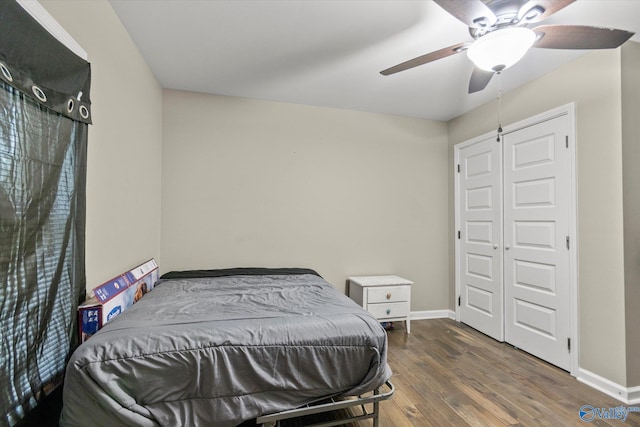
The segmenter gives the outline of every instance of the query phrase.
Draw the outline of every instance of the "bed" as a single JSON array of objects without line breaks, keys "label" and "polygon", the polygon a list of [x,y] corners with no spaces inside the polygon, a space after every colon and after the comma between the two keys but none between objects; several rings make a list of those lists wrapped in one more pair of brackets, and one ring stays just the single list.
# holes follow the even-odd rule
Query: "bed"
[{"label": "bed", "polygon": [[[314,271],[307,269],[225,269],[173,272],[163,275],[152,291],[125,312],[111,321],[74,352],[67,367],[63,395],[63,407],[60,423],[64,426],[108,426],[119,425],[152,426],[236,426],[245,421],[260,418],[267,425],[286,417],[290,410],[313,407],[314,403],[341,396],[360,396],[387,386],[391,373],[387,363],[387,336],[379,322],[346,296],[340,293]],[[369,402],[391,394],[374,392]]]}]

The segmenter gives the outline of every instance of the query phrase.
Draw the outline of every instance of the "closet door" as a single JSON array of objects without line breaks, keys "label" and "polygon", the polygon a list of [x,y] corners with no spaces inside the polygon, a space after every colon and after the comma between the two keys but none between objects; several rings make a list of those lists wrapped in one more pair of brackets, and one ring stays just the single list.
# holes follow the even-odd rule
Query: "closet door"
[{"label": "closet door", "polygon": [[459,302],[459,313],[461,321],[498,340],[503,341],[503,311],[501,221],[501,145],[494,136],[461,148],[458,155],[458,192],[459,254],[458,269],[460,289]]},{"label": "closet door", "polygon": [[504,164],[504,276],[505,304],[505,341],[568,371],[571,363],[568,340],[571,335],[569,229],[570,199],[570,160],[567,140],[568,130],[568,119],[565,115],[507,134],[503,136]]}]

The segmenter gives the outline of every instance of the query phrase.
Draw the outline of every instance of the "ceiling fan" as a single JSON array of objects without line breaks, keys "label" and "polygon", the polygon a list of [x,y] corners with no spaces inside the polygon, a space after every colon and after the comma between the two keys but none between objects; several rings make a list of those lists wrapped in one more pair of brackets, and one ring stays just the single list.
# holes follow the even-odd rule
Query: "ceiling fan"
[{"label": "ceiling fan", "polygon": [[523,57],[531,47],[554,49],[600,49],[617,48],[635,34],[624,30],[576,25],[542,25],[531,28],[527,26],[544,20],[576,0],[434,0],[439,6],[469,27],[469,33],[474,40],[470,42],[463,42],[423,55],[381,71],[385,76],[409,69],[465,51],[475,65],[469,82],[469,93],[474,93],[482,90],[487,86],[494,74],[499,73],[513,65]]}]

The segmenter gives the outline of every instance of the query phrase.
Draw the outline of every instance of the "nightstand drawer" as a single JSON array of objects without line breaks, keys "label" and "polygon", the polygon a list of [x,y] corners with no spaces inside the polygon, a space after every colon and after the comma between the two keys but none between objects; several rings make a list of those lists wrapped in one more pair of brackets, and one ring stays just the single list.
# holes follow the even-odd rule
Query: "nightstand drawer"
[{"label": "nightstand drawer", "polygon": [[357,303],[378,319],[382,321],[404,321],[407,334],[410,333],[411,286],[413,282],[398,276],[390,275],[381,275],[377,276],[349,276],[347,284],[348,295]]},{"label": "nightstand drawer", "polygon": [[368,303],[404,302],[409,301],[410,299],[410,286],[389,286],[385,287],[379,287],[371,288],[367,289],[368,295],[367,299]]},{"label": "nightstand drawer", "polygon": [[368,312],[375,316],[378,319],[393,318],[404,317],[408,317],[409,313],[409,302],[396,302],[394,303],[389,303],[369,304],[367,308]]}]

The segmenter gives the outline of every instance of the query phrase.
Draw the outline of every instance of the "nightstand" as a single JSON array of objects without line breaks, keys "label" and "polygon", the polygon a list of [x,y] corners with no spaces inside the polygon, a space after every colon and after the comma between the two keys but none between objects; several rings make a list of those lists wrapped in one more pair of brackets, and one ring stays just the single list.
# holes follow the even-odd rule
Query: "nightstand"
[{"label": "nightstand", "polygon": [[380,321],[405,321],[406,328],[406,332],[410,334],[410,312],[411,286],[413,282],[397,276],[356,276],[348,278],[348,295],[356,302]]}]

